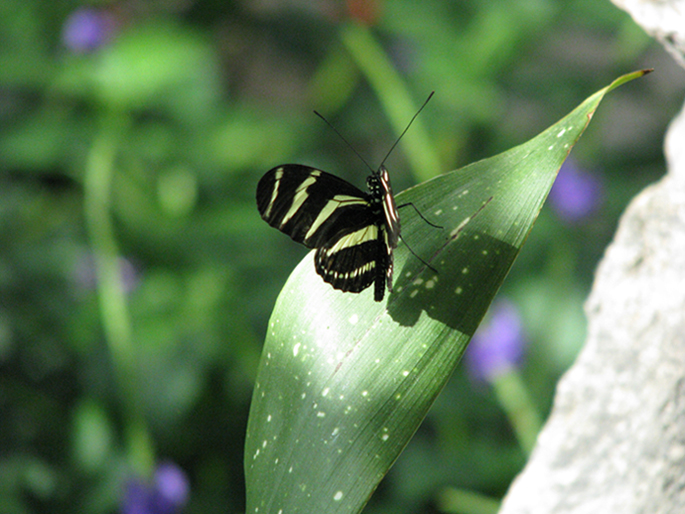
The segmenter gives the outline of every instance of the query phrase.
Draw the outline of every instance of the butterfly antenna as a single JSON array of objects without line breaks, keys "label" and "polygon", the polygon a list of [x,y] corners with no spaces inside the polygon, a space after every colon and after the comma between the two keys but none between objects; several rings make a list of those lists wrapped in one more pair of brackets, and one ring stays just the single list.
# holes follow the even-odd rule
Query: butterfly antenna
[{"label": "butterfly antenna", "polygon": [[383,165],[399,142],[400,141],[419,114],[430,100],[434,94],[434,91],[432,91],[422,105],[414,115],[406,127],[397,139],[388,152],[381,163],[381,167]]},{"label": "butterfly antenna", "polygon": [[341,138],[347,145],[359,158],[369,169],[373,174],[375,171],[362,156],[353,146],[336,128],[333,124],[328,121],[325,117],[315,110],[314,113],[316,115],[320,118]]}]

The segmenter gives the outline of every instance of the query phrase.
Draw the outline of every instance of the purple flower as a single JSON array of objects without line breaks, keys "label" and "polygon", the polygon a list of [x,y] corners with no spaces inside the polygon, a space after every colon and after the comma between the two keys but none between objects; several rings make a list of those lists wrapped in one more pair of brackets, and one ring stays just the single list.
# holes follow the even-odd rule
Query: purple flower
[{"label": "purple flower", "polygon": [[[75,262],[73,274],[74,281],[79,291],[91,291],[97,287],[97,274],[95,258],[91,253],[85,253]],[[126,294],[130,294],[137,288],[141,281],[141,273],[138,267],[130,260],[124,257],[118,257],[118,262],[122,285]]]},{"label": "purple flower", "polygon": [[176,514],[187,502],[190,492],[188,478],[181,469],[173,463],[168,462],[158,466],[152,484],[137,478],[130,480],[127,484],[121,510],[121,514]]},{"label": "purple flower", "polygon": [[481,325],[473,337],[466,354],[466,363],[471,374],[479,380],[492,381],[502,374],[518,366],[522,359],[526,342],[523,332],[522,322],[514,304],[508,300],[498,300],[493,306],[489,320],[485,324]]},{"label": "purple flower", "polygon": [[132,479],[126,484],[124,498],[121,510],[121,514],[149,514],[153,512],[152,505],[152,493],[147,485],[136,479]]},{"label": "purple flower", "polygon": [[107,43],[113,35],[116,23],[114,17],[109,13],[91,8],[82,8],[73,12],[66,20],[63,27],[62,38],[66,47],[77,53],[84,53],[92,51]]},{"label": "purple flower", "polygon": [[561,218],[570,223],[578,222],[593,213],[598,207],[602,200],[602,184],[596,176],[578,167],[571,159],[567,159],[560,169],[558,176],[549,194],[551,205]]},{"label": "purple flower", "polygon": [[155,498],[158,505],[166,505],[166,510],[158,510],[158,512],[172,513],[175,512],[187,502],[190,493],[188,479],[184,472],[177,466],[170,462],[159,465],[154,476]]}]

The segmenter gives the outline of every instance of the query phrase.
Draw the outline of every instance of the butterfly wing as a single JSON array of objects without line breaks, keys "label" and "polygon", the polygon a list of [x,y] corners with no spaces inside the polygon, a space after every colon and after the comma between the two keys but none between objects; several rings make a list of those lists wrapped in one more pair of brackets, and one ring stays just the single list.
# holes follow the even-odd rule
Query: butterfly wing
[{"label": "butterfly wing", "polygon": [[266,173],[257,186],[257,202],[259,211],[263,219],[298,242],[317,250],[315,257],[315,267],[318,274],[335,288],[346,292],[360,292],[375,282],[375,300],[379,301],[383,299],[386,282],[391,289],[392,249],[389,243],[384,206],[371,195],[360,190],[346,181],[315,168],[293,164],[279,166]]},{"label": "butterfly wing", "polygon": [[372,283],[376,282],[375,295],[376,302],[382,300],[385,288],[386,251],[382,236],[379,239],[379,233],[384,231],[384,227],[374,224],[367,224],[330,241],[316,251],[315,264],[316,270],[323,278],[327,282],[337,289],[352,292],[359,292],[367,288]]},{"label": "butterfly wing", "polygon": [[272,226],[287,234],[294,240],[311,248],[318,248],[352,230],[368,224],[371,213],[371,207],[368,195],[349,183],[335,176],[311,167],[291,164],[274,168],[265,174],[259,182],[256,195],[258,208],[263,219]]}]

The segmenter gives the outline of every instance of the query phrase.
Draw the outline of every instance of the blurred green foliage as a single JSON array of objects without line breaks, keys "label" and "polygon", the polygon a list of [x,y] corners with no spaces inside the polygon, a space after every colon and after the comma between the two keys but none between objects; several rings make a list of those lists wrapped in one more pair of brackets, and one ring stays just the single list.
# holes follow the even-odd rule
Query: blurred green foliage
[{"label": "blurred green foliage", "polygon": [[[575,162],[603,182],[602,201],[592,215],[572,222],[545,208],[503,291],[520,309],[530,345],[520,372],[538,410],[547,412],[556,380],[573,359],[584,338],[582,307],[598,258],[611,237],[619,215],[632,196],[663,173],[662,135],[681,102],[683,81],[668,57],[610,2],[543,0],[441,2],[437,0],[282,2],[223,1],[81,2],[6,0],[0,5],[0,488],[3,512],[117,512],[127,476],[148,476],[159,462],[172,459],[191,479],[191,499],[184,512],[240,512],[244,507],[242,453],[249,398],[270,309],[283,282],[305,251],[261,221],[254,204],[255,183],[267,169],[284,162],[301,162],[331,171],[361,186],[367,173],[354,154],[311,111],[321,111],[374,166],[394,143],[408,101],[416,108],[432,89],[437,94],[419,118],[428,144],[416,146],[410,133],[388,161],[396,190],[519,144],[546,128],[592,93],[626,71],[655,66],[655,74],[611,95],[574,153]],[[449,502],[451,487],[499,498],[526,459],[493,391],[460,370],[452,379],[421,429],[372,499],[367,512],[458,512]],[[360,29],[397,74],[397,85],[379,79],[381,63],[349,34]],[[432,159],[439,168],[419,167]]]}]

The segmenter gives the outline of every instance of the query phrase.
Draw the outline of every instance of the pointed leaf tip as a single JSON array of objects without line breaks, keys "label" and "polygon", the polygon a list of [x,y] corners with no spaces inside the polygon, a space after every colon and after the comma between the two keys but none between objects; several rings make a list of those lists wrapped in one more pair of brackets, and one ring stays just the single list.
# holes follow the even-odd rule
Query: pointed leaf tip
[{"label": "pointed leaf tip", "polygon": [[616,79],[606,88],[606,92],[610,91],[624,84],[633,80],[649,74],[654,71],[653,67],[632,72],[624,75]]}]

